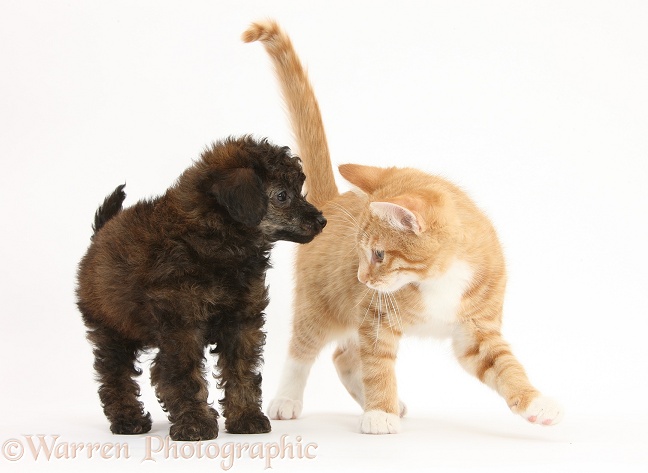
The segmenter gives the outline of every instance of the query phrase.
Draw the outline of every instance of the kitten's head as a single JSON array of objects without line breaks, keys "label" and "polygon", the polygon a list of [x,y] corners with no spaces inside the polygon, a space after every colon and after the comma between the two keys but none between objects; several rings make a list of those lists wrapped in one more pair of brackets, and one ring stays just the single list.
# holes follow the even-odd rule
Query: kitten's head
[{"label": "kitten's head", "polygon": [[340,166],[340,172],[345,179],[368,195],[367,205],[359,219],[358,243],[359,257],[358,280],[369,288],[385,292],[394,292],[411,283],[417,283],[444,271],[456,252],[457,236],[456,213],[452,203],[445,193],[432,185],[432,177],[418,170],[403,168],[381,168],[349,164]]}]

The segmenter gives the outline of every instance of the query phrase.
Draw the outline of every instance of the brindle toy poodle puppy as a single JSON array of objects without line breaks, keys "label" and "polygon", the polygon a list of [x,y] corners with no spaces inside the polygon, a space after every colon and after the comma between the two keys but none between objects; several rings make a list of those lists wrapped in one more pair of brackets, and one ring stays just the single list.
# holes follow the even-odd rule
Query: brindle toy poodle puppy
[{"label": "brindle toy poodle puppy", "polygon": [[160,197],[144,201],[122,210],[123,184],[107,197],[96,213],[91,245],[79,265],[77,294],[79,307],[88,330],[88,338],[94,347],[94,366],[100,383],[99,395],[112,432],[118,434],[140,434],[150,431],[151,419],[138,398],[140,390],[133,377],[142,373],[135,365],[138,354],[144,349],[159,348],[151,369],[151,380],[159,400],[171,422],[170,435],[173,440],[213,439],[218,435],[217,411],[208,405],[208,388],[203,367],[205,346],[213,346],[211,352],[218,354],[219,385],[224,391],[222,406],[226,429],[232,433],[261,433],[270,431],[269,419],[261,412],[261,375],[264,311],[269,301],[264,275],[269,265],[269,251],[277,240],[307,243],[320,233],[327,221],[300,193],[305,178],[298,158],[291,155],[290,150],[248,137],[231,138],[215,144]]}]

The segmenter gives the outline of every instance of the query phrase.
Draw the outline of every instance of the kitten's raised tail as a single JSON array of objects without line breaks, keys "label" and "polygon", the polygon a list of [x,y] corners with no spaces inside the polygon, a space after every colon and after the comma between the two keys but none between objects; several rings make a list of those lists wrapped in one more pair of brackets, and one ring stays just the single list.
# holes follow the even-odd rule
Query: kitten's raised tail
[{"label": "kitten's raised tail", "polygon": [[297,151],[301,158],[307,179],[305,185],[308,192],[308,200],[318,208],[339,194],[335,181],[325,132],[319,106],[306,72],[294,50],[290,38],[274,20],[267,20],[254,23],[242,34],[243,42],[261,41],[272,60],[277,78],[280,84],[284,101],[288,109],[291,125],[297,144]]}]

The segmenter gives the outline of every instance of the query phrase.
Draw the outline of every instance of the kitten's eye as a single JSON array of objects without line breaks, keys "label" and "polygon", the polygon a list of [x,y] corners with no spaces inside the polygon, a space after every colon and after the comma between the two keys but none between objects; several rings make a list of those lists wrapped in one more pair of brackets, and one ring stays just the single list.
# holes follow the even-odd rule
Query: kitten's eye
[{"label": "kitten's eye", "polygon": [[384,250],[373,250],[372,257],[372,262],[377,263],[382,263],[384,259]]}]

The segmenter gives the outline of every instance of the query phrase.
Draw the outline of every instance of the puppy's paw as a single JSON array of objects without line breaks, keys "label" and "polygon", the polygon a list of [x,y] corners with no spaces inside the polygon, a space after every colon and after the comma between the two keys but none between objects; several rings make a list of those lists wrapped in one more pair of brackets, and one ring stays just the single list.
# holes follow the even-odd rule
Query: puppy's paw
[{"label": "puppy's paw", "polygon": [[147,412],[136,417],[117,419],[111,423],[110,429],[113,434],[122,435],[134,435],[147,433],[151,430],[152,422],[150,414]]},{"label": "puppy's paw", "polygon": [[275,398],[270,403],[268,410],[268,414],[271,419],[280,420],[289,420],[298,418],[301,414],[303,406],[302,401],[285,398]]},{"label": "puppy's paw", "polygon": [[217,423],[218,422],[219,414],[216,409],[212,408],[214,407],[209,407],[208,410],[209,415],[211,415],[213,419],[215,419]]},{"label": "puppy's paw", "polygon": [[267,433],[271,431],[271,425],[269,420],[261,411],[252,411],[235,418],[226,418],[225,426],[227,431],[234,434],[252,434]]},{"label": "puppy's paw", "polygon": [[530,403],[526,410],[519,412],[520,415],[532,423],[544,425],[554,425],[561,421],[564,414],[564,410],[558,402],[551,398],[541,395],[539,395]]},{"label": "puppy's paw", "polygon": [[397,415],[378,410],[366,411],[362,416],[360,428],[362,433],[373,434],[392,434],[400,432],[400,417]]},{"label": "puppy's paw", "polygon": [[170,436],[173,441],[188,441],[209,440],[217,437],[219,429],[217,418],[212,411],[208,415],[201,417],[184,418],[170,426]]}]

